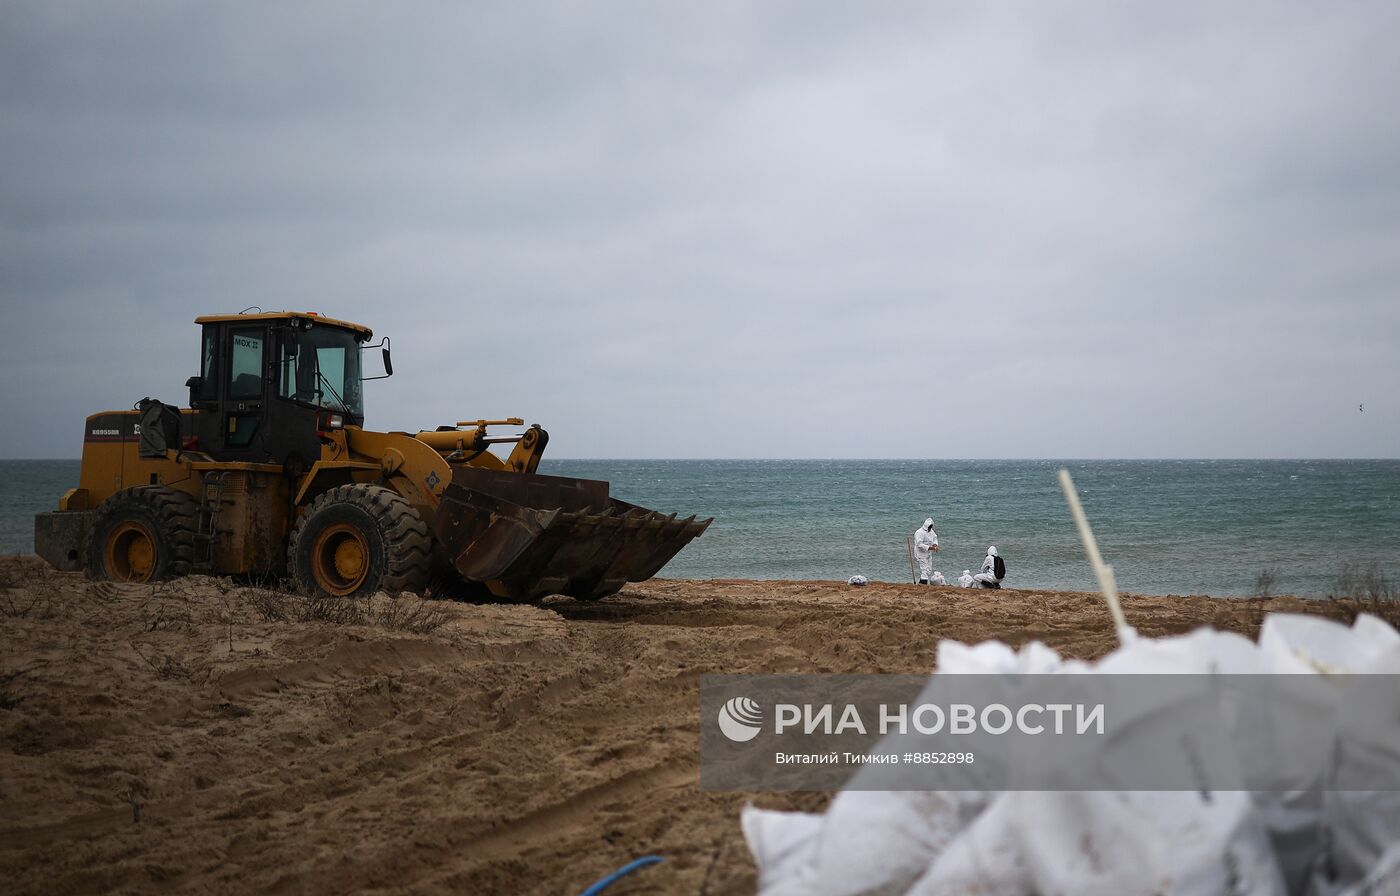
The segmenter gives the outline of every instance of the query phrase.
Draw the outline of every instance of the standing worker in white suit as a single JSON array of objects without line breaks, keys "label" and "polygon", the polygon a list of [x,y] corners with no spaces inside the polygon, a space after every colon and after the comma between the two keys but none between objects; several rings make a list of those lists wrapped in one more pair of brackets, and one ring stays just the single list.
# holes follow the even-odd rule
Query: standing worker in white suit
[{"label": "standing worker in white suit", "polygon": [[914,535],[914,551],[919,569],[919,584],[929,584],[930,580],[934,575],[933,564],[933,553],[939,551],[938,538],[933,528],[934,523],[931,517],[924,521],[923,525]]}]

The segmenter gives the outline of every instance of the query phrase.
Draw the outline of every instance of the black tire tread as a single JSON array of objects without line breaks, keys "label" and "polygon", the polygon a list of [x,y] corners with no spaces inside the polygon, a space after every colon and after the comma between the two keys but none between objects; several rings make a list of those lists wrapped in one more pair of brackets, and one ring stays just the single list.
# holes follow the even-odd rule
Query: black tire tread
[{"label": "black tire tread", "polygon": [[[426,590],[431,572],[433,540],[426,524],[417,510],[402,496],[387,487],[355,483],[330,489],[313,500],[294,527],[289,543],[289,559],[297,556],[298,544],[310,522],[325,508],[342,503],[354,504],[373,518],[384,542],[386,566],[383,576],[370,593],[382,591],[392,594],[407,592],[421,594]],[[292,572],[299,589],[305,593],[317,593],[314,577],[292,561]]]},{"label": "black tire tread", "polygon": [[[193,568],[195,535],[198,513],[198,502],[192,495],[164,485],[142,485],[122,490],[109,497],[99,508],[92,531],[95,535],[105,532],[107,525],[119,518],[145,515],[155,524],[157,537],[165,554],[163,563],[152,576],[152,582],[189,575]],[[98,578],[103,567],[103,547],[101,538],[93,537],[88,546],[88,575]]]}]

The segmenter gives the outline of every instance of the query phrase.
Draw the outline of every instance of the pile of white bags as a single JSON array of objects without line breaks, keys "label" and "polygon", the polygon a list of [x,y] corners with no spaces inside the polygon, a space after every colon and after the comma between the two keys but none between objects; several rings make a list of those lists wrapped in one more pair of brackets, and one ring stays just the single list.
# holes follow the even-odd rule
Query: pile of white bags
[{"label": "pile of white bags", "polygon": [[[940,792],[843,790],[823,815],[744,809],[740,823],[758,868],[761,896],[956,896],[973,893],[989,896],[1180,894],[1184,896],[1400,896],[1400,791],[1347,789],[1400,778],[1400,694],[1341,688],[1354,675],[1400,674],[1400,634],[1376,617],[1362,615],[1351,628],[1319,617],[1277,614],[1267,617],[1257,645],[1237,635],[1202,628],[1185,636],[1153,640],[1133,638],[1094,665],[1065,659],[1038,641],[1016,651],[997,641],[970,646],[948,641],[938,644],[936,675],[975,673],[1134,674],[1298,674],[1279,701],[1241,700],[1233,732],[1243,780],[1239,789],[1204,791],[1072,791]],[[1102,747],[1105,768],[1133,743],[1110,740]],[[1155,736],[1149,708],[1133,736]]]}]

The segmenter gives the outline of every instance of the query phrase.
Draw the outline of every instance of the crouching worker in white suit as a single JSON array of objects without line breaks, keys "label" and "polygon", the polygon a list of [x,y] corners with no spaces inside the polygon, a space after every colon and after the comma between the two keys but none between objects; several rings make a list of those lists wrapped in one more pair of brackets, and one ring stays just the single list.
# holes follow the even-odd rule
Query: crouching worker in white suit
[{"label": "crouching worker in white suit", "polygon": [[922,526],[914,535],[914,551],[919,569],[919,584],[929,584],[931,577],[935,574],[933,568],[933,553],[939,550],[938,538],[933,528],[933,518],[927,518]]},{"label": "crouching worker in white suit", "polygon": [[1005,575],[1005,564],[998,555],[996,546],[990,546],[979,573],[973,577],[982,588],[997,589],[1001,588],[1001,582]]}]

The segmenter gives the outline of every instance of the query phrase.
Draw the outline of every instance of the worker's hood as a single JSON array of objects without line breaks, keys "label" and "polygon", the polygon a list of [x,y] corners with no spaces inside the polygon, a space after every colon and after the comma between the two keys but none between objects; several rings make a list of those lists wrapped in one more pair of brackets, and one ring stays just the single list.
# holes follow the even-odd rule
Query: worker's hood
[{"label": "worker's hood", "polygon": [[997,556],[997,550],[996,546],[990,546],[987,551],[987,555],[993,557]]},{"label": "worker's hood", "polygon": [[932,518],[929,518],[924,521],[924,528],[930,528],[933,526],[934,522]]}]

